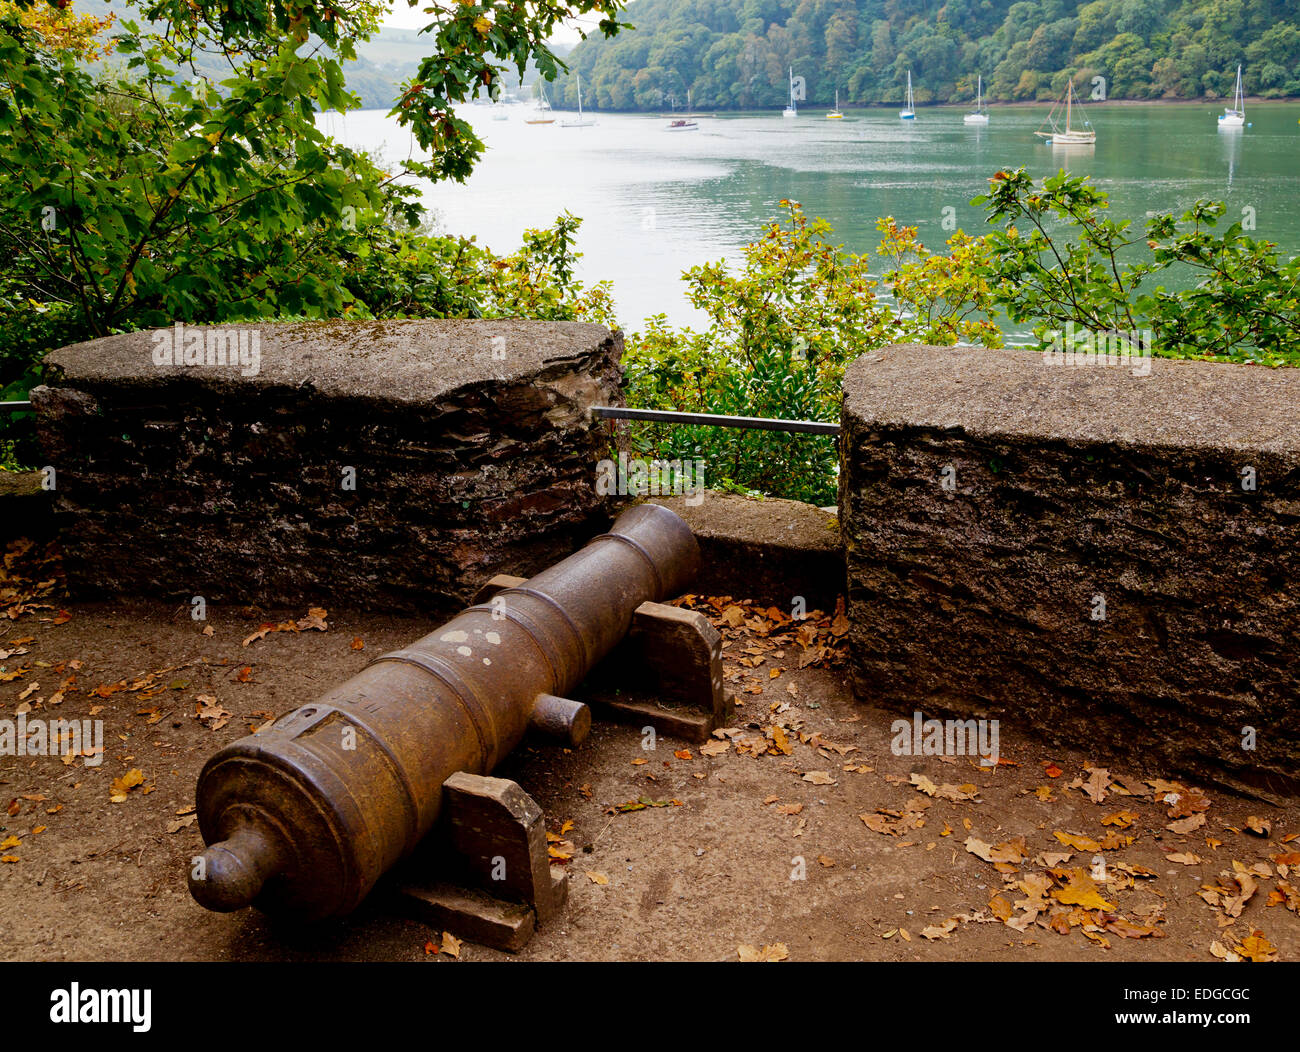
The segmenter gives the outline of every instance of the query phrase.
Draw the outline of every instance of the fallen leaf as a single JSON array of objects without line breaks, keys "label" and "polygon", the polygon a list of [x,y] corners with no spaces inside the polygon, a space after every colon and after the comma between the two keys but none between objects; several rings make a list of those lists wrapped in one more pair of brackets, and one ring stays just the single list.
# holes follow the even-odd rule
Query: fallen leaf
[{"label": "fallen leaf", "polygon": [[936,926],[928,926],[921,930],[920,934],[924,937],[931,940],[950,937],[951,933],[958,925],[960,921],[956,918],[949,918]]},{"label": "fallen leaf", "polygon": [[740,961],[745,962],[778,962],[788,959],[788,951],[786,945],[781,943],[766,945],[760,948],[749,945],[740,945],[737,949],[737,954]]},{"label": "fallen leaf", "polygon": [[211,730],[217,730],[225,726],[234,715],[221,706],[215,697],[208,695],[196,695],[197,704],[194,716]]},{"label": "fallen leaf", "polygon": [[127,798],[130,790],[142,784],[144,780],[143,771],[135,767],[112,781],[110,801],[117,803],[124,802]]},{"label": "fallen leaf", "polygon": [[1110,911],[1115,908],[1114,904],[1102,897],[1089,873],[1080,867],[1070,871],[1066,886],[1051,891],[1050,895],[1063,904],[1081,906],[1087,909],[1098,909]]},{"label": "fallen leaf", "polygon": [[604,886],[609,884],[609,879],[605,874],[598,872],[590,871],[586,871],[585,874],[593,884]]},{"label": "fallen leaf", "polygon": [[1198,813],[1186,818],[1176,821],[1168,823],[1165,828],[1173,833],[1184,834],[1189,833],[1206,824],[1206,816],[1202,813]]},{"label": "fallen leaf", "polygon": [[1052,834],[1060,843],[1079,851],[1096,852],[1101,850],[1101,845],[1095,840],[1086,836],[1056,831]]},{"label": "fallen leaf", "polygon": [[1233,948],[1237,953],[1253,962],[1265,962],[1275,960],[1277,956],[1276,947],[1258,930],[1253,930],[1251,935],[1242,940],[1241,944]]}]

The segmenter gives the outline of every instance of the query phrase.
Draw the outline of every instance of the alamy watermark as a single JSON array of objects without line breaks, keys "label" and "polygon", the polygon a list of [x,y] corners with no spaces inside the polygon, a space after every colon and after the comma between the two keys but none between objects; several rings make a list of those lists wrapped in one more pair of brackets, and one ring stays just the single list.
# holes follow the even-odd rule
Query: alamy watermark
[{"label": "alamy watermark", "polygon": [[596,493],[601,496],[684,496],[686,505],[692,507],[702,504],[704,497],[704,460],[645,460],[638,458],[629,459],[625,453],[619,453],[617,460],[603,459],[596,464]]},{"label": "alamy watermark", "polygon": [[170,329],[160,329],[150,334],[154,344],[152,358],[155,365],[214,366],[237,366],[245,377],[258,375],[261,363],[260,332],[257,328],[230,329],[206,326],[187,328],[184,322],[178,322]]},{"label": "alamy watermark", "polygon": [[900,719],[891,722],[891,752],[897,756],[941,755],[946,756],[981,756],[981,766],[992,767],[997,765],[999,754],[999,721],[982,719],[949,720],[925,719],[920,711],[915,711],[912,720]]},{"label": "alamy watermark", "polygon": [[103,761],[104,724],[102,720],[28,719],[24,712],[13,718],[0,719],[0,755],[17,756],[34,756],[81,755],[85,766],[97,768]]},{"label": "alamy watermark", "polygon": [[1134,376],[1148,376],[1151,372],[1153,333],[1149,330],[1127,333],[1115,331],[1096,332],[1086,329],[1076,329],[1073,322],[1067,322],[1064,330],[1053,330],[1048,334],[1051,338],[1050,349],[1043,354],[1044,365],[1053,366],[1112,367],[1128,367]]},{"label": "alamy watermark", "polygon": [[82,988],[74,981],[69,987],[56,989],[51,992],[50,1020],[54,1023],[109,1023],[130,1024],[134,1033],[143,1033],[151,1030],[151,989],[118,989]]}]

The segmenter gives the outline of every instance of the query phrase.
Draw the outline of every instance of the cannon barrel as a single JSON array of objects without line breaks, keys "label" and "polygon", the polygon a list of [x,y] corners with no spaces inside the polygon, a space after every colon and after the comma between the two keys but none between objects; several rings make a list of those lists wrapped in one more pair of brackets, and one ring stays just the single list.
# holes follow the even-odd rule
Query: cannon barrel
[{"label": "cannon barrel", "polygon": [[346,682],[255,734],[224,747],[204,764],[197,786],[197,812],[206,850],[191,869],[189,883],[194,899],[211,910],[230,911],[252,904],[266,912],[310,921],[345,914],[358,905],[385,871],[414,848],[439,816],[443,782],[457,771],[486,775],[515,747],[531,723],[577,741],[585,732],[590,713],[564,698],[628,632],[637,606],[683,593],[699,568],[699,547],[688,525],[661,505],[638,505],[622,513],[607,534],[519,586],[504,590],[403,649],[383,655]]}]

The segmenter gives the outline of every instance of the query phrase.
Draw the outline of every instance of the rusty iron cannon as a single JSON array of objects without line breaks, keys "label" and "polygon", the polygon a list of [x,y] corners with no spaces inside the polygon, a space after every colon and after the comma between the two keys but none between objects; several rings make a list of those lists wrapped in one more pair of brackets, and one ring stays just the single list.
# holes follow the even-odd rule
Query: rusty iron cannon
[{"label": "rusty iron cannon", "polygon": [[[347,914],[362,901],[383,873],[414,850],[438,820],[448,778],[489,774],[531,727],[577,743],[590,727],[589,707],[566,697],[637,625],[652,623],[679,630],[687,613],[656,605],[685,591],[700,565],[699,547],[688,525],[669,509],[647,503],[624,511],[611,528],[573,555],[530,579],[500,578],[480,595],[488,598],[404,649],[382,655],[347,682],[284,716],[262,732],[236,741],[208,759],[197,785],[197,813],[206,851],[195,859],[188,882],[195,900],[211,910],[232,911],[252,904],[269,913],[309,921]],[[711,638],[704,657],[706,704],[722,690],[717,640]]]}]

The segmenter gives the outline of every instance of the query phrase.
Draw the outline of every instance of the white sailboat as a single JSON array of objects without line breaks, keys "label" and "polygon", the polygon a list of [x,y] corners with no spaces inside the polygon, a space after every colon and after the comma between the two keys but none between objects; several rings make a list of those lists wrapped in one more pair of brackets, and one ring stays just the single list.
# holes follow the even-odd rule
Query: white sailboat
[{"label": "white sailboat", "polygon": [[792,66],[789,71],[789,100],[787,106],[783,112],[783,117],[787,119],[796,118],[798,116],[794,94],[794,84]]},{"label": "white sailboat", "polygon": [[911,74],[910,68],[907,75],[907,84],[906,103],[904,108],[899,111],[899,117],[903,120],[914,120],[915,116]]},{"label": "white sailboat", "polygon": [[1084,118],[1084,129],[1079,129],[1072,127],[1072,104],[1076,96],[1072,79],[1067,84],[1067,90],[1065,102],[1065,126],[1063,130],[1058,128],[1052,115],[1056,110],[1055,106],[1047,118],[1052,125],[1052,131],[1046,132],[1039,130],[1034,133],[1054,145],[1077,146],[1096,144],[1096,134],[1088,120]]},{"label": "white sailboat", "polygon": [[561,127],[570,128],[582,128],[595,126],[597,122],[594,118],[583,116],[582,105],[582,94],[580,73],[576,73],[576,81],[578,100],[578,115],[576,119],[567,120],[561,122]]},{"label": "white sailboat", "polygon": [[989,116],[982,103],[982,73],[978,78],[976,109],[964,115],[963,122],[968,125],[984,125],[989,123]]},{"label": "white sailboat", "polygon": [[1245,123],[1244,98],[1242,76],[1242,68],[1239,63],[1237,73],[1233,107],[1225,109],[1224,113],[1218,117],[1218,125],[1220,129],[1231,128],[1242,128]]},{"label": "white sailboat", "polygon": [[839,120],[844,119],[844,114],[839,110],[838,101],[838,89],[836,89],[835,96],[835,104],[833,109],[825,115],[827,120]]},{"label": "white sailboat", "polygon": [[551,107],[545,91],[544,85],[540,80],[537,82],[538,94],[533,116],[526,119],[525,123],[531,125],[553,124],[556,120],[551,114]]}]

